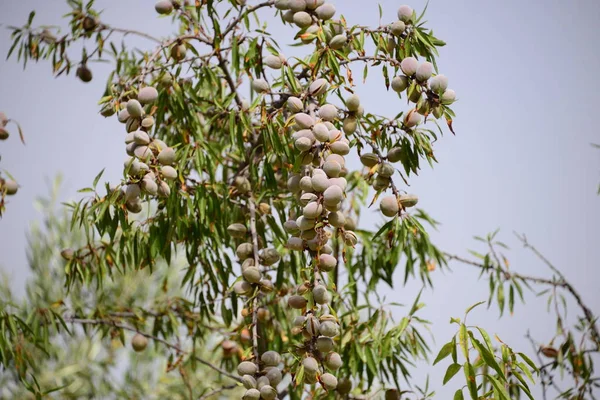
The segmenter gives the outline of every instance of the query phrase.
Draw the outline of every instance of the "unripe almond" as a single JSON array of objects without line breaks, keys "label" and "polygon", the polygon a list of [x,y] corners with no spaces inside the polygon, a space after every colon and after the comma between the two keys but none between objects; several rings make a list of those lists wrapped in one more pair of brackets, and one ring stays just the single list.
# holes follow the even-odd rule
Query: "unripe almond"
[{"label": "unripe almond", "polygon": [[293,193],[297,193],[301,191],[300,182],[302,178],[300,175],[293,175],[288,178],[287,185],[288,190]]},{"label": "unripe almond", "polygon": [[417,70],[418,66],[418,62],[416,58],[412,57],[408,57],[403,59],[400,65],[401,70],[403,71],[406,76],[411,76],[415,74]]},{"label": "unripe almond", "polygon": [[269,382],[272,387],[276,387],[282,381],[283,377],[281,372],[278,368],[274,367],[269,367],[265,369],[266,373],[265,377],[269,380]]},{"label": "unripe almond", "polygon": [[314,191],[319,192],[323,192],[329,188],[330,184],[328,177],[325,175],[316,175],[311,178],[311,184]]},{"label": "unripe almond", "polygon": [[334,5],[330,3],[329,3],[319,6],[315,11],[315,12],[318,18],[322,20],[328,20],[332,18],[335,14],[336,10]]},{"label": "unripe almond", "polygon": [[237,371],[240,376],[247,375],[254,375],[258,372],[258,368],[257,365],[249,361],[243,361],[239,365],[238,364]]},{"label": "unripe almond", "polygon": [[421,122],[421,115],[414,109],[413,109],[406,114],[404,121],[404,125],[409,128],[416,126]]},{"label": "unripe almond", "polygon": [[150,139],[147,133],[139,130],[134,132],[134,142],[138,145],[147,145],[150,143]]},{"label": "unripe almond", "polygon": [[318,261],[318,265],[319,269],[326,272],[332,271],[336,268],[337,262],[336,258],[328,254],[321,254],[319,257]]},{"label": "unripe almond", "polygon": [[331,104],[325,104],[320,108],[319,112],[319,116],[322,120],[327,121],[333,121],[337,118],[338,114],[338,111],[336,106]]},{"label": "unripe almond", "polygon": [[136,214],[142,211],[142,206],[140,198],[136,198],[125,202],[125,205],[128,211],[132,213]]},{"label": "unripe almond", "polygon": [[324,202],[327,205],[334,205],[342,201],[344,193],[343,193],[342,189],[337,186],[330,186],[325,190],[323,194]]},{"label": "unripe almond", "polygon": [[244,375],[243,377],[242,375],[241,381],[245,388],[247,389],[251,389],[256,388],[257,384],[256,379],[251,375]]},{"label": "unripe almond", "polygon": [[345,226],[346,220],[345,215],[341,212],[339,211],[335,211],[337,212],[330,212],[328,216],[328,220],[329,224],[337,228],[341,228]]},{"label": "unripe almond", "polygon": [[239,193],[242,194],[248,193],[251,189],[251,185],[249,179],[244,176],[237,176],[234,181],[234,186]]},{"label": "unripe almond", "polygon": [[358,95],[354,94],[353,94],[348,98],[346,100],[346,105],[348,109],[348,111],[353,112],[357,111],[360,105],[360,99]]},{"label": "unripe almond", "polygon": [[261,355],[261,359],[262,363],[266,366],[276,366],[280,364],[281,360],[281,356],[278,352],[274,351],[267,351]]},{"label": "unripe almond", "polygon": [[441,74],[430,79],[429,84],[430,89],[435,93],[440,94],[444,93],[446,90],[448,86],[448,79],[445,75]]},{"label": "unripe almond", "polygon": [[176,61],[180,61],[184,59],[186,55],[187,51],[187,47],[183,44],[176,44],[171,47],[170,54],[170,56]]},{"label": "unripe almond", "polygon": [[300,11],[295,13],[293,17],[293,21],[298,27],[303,28],[309,27],[312,23],[312,17],[307,12],[303,11]]},{"label": "unripe almond", "polygon": [[297,237],[290,237],[287,242],[287,246],[290,250],[301,251],[304,249],[304,243],[302,239]]},{"label": "unripe almond", "polygon": [[379,157],[377,154],[373,153],[363,153],[360,157],[360,159],[361,163],[367,167],[371,168],[378,164],[379,162]]},{"label": "unripe almond", "polygon": [[[333,339],[327,336],[321,336],[317,338],[316,346],[317,350],[318,350],[323,353],[327,353],[331,351],[334,347],[334,344]],[[325,321],[328,322],[332,322],[330,321]]]},{"label": "unripe almond", "polygon": [[401,5],[398,11],[398,19],[404,22],[408,22],[412,19],[413,15],[413,10],[410,6],[406,5]]},{"label": "unripe almond", "polygon": [[403,75],[399,75],[401,76],[397,76],[392,79],[391,86],[394,91],[399,93],[405,91],[408,86],[408,78]]},{"label": "unripe almond", "polygon": [[270,385],[266,385],[261,387],[260,392],[261,398],[265,400],[274,400],[277,396],[277,390],[271,386]]},{"label": "unripe almond", "polygon": [[161,174],[164,178],[169,180],[173,180],[177,179],[178,175],[177,171],[172,167],[167,165],[163,165],[160,169]]},{"label": "unripe almond", "polygon": [[322,385],[328,390],[334,390],[337,388],[338,382],[337,378],[333,375],[330,373],[324,373],[320,378]]},{"label": "unripe almond", "polygon": [[352,116],[349,116],[343,120],[343,130],[345,134],[350,135],[356,132],[357,126],[358,126],[356,117]]},{"label": "unripe almond", "polygon": [[288,108],[291,112],[296,113],[300,112],[303,110],[304,106],[302,102],[299,98],[293,96],[288,98],[286,103]]},{"label": "unripe almond", "polygon": [[456,99],[456,95],[455,91],[451,89],[447,89],[444,93],[441,98],[441,103],[445,105],[449,105],[453,103]]},{"label": "unripe almond", "polygon": [[329,303],[331,299],[331,296],[327,289],[328,288],[323,285],[316,285],[313,289],[312,293],[315,303],[321,305]]},{"label": "unripe almond", "polygon": [[282,18],[285,22],[292,23],[293,23],[294,12],[291,10],[289,10],[282,14]]},{"label": "unripe almond", "polygon": [[134,99],[130,99],[127,103],[126,109],[130,116],[134,118],[138,118],[142,116],[143,112],[143,109],[141,104],[138,100]]},{"label": "unripe almond", "polygon": [[284,223],[284,230],[289,233],[292,234],[296,234],[300,232],[300,230],[295,220],[289,220]]},{"label": "unripe almond", "polygon": [[398,199],[394,196],[386,196],[381,200],[380,205],[381,212],[386,216],[389,217],[393,217],[397,215],[399,210]]},{"label": "unripe almond", "polygon": [[327,320],[322,322],[320,327],[320,331],[321,335],[332,338],[338,335],[339,333],[339,328],[337,324],[333,321],[331,321]]},{"label": "unripe almond", "polygon": [[63,249],[61,252],[61,256],[66,260],[71,260],[74,256],[74,252],[72,249],[68,248],[67,249]]},{"label": "unripe almond", "polygon": [[394,166],[386,162],[385,162],[379,165],[379,167],[378,171],[377,171],[379,175],[386,178],[390,178],[394,173],[395,171]]},{"label": "unripe almond", "polygon": [[332,161],[326,161],[323,165],[323,169],[327,175],[328,177],[333,178],[338,177],[341,171],[341,166],[338,162]]},{"label": "unripe almond", "polygon": [[433,108],[433,114],[435,118],[440,118],[442,117],[444,113],[444,109],[442,105],[438,105]]},{"label": "unripe almond", "polygon": [[261,262],[264,266],[271,266],[275,264],[280,261],[281,257],[281,256],[277,250],[273,248],[266,248],[261,251],[259,255],[259,258]]},{"label": "unripe almond", "polygon": [[270,54],[264,59],[265,64],[270,68],[275,69],[280,69],[283,65],[283,60],[278,56]]},{"label": "unripe almond", "polygon": [[124,190],[125,194],[125,200],[128,201],[132,200],[139,197],[141,193],[141,190],[138,184],[130,184],[126,186]]},{"label": "unripe almond", "polygon": [[158,186],[155,180],[151,179],[147,179],[145,178],[141,180],[140,185],[142,190],[149,195],[154,196],[156,196],[158,192]]},{"label": "unripe almond", "polygon": [[305,370],[309,373],[313,374],[317,372],[319,367],[318,363],[316,359],[312,357],[306,357],[302,362],[303,365]]},{"label": "unripe almond", "polygon": [[345,33],[343,33],[337,35],[333,37],[329,43],[329,47],[332,49],[337,50],[341,49],[347,44],[348,40],[348,39]]},{"label": "unripe almond", "polygon": [[165,165],[172,165],[175,161],[175,151],[173,148],[167,147],[168,148],[163,148],[159,153],[157,159],[160,164]]},{"label": "unripe almond", "polygon": [[83,82],[87,83],[91,81],[93,77],[91,70],[84,64],[82,64],[77,68],[76,72],[76,76]]},{"label": "unripe almond", "polygon": [[416,71],[416,79],[420,82],[425,82],[431,77],[433,73],[433,64],[429,62],[425,62],[418,66],[418,67]]},{"label": "unripe almond", "polygon": [[322,205],[316,202],[314,202],[307,204],[303,209],[303,216],[306,218],[310,219],[314,219],[318,217],[322,213],[323,209]]},{"label": "unripe almond", "polygon": [[327,142],[329,139],[329,131],[327,127],[327,126],[322,123],[317,123],[312,127],[312,131],[315,138],[321,142]]},{"label": "unripe almond", "polygon": [[233,287],[234,292],[238,295],[248,295],[252,292],[253,288],[251,284],[244,280],[243,280],[236,282]]},{"label": "unripe almond", "polygon": [[334,161],[338,163],[343,167],[345,166],[345,161],[344,157],[338,154],[331,154],[326,157],[325,161]]},{"label": "unripe almond", "polygon": [[349,144],[345,141],[338,141],[336,142],[331,144],[330,146],[330,150],[334,153],[340,155],[345,155],[349,154],[350,150]]},{"label": "unripe almond", "polygon": [[124,110],[119,111],[118,116],[118,121],[124,124],[127,123],[127,122],[130,117],[129,113],[128,113],[127,109],[122,109]]},{"label": "unripe almond", "polygon": [[262,277],[260,272],[258,268],[256,267],[249,267],[244,270],[242,274],[245,279],[250,283],[256,284],[259,283]]},{"label": "unripe almond", "polygon": [[146,336],[139,334],[141,333],[136,333],[133,337],[131,343],[133,349],[137,352],[141,352],[145,350],[148,344],[148,340]]},{"label": "unripe almond", "polygon": [[395,147],[391,149],[390,149],[387,154],[387,160],[390,162],[394,163],[400,161],[402,157],[402,149],[399,147]]},{"label": "unripe almond", "polygon": [[311,140],[305,137],[299,137],[294,143],[295,148],[302,152],[306,152],[312,148],[312,144]]},{"label": "unripe almond", "polygon": [[288,10],[290,6],[289,1],[290,0],[275,0],[275,1],[274,5],[276,9],[283,10]]},{"label": "unripe almond", "polygon": [[290,10],[294,12],[303,11],[306,9],[306,4],[305,0],[289,0],[289,6]]},{"label": "unripe almond", "polygon": [[399,200],[401,205],[405,208],[409,208],[415,206],[418,202],[418,196],[413,194],[405,194],[400,196]]},{"label": "unripe almond", "polygon": [[404,22],[399,20],[392,23],[389,27],[391,33],[397,36],[399,36],[405,31],[406,27],[405,23]]},{"label": "unripe almond", "polygon": [[170,195],[170,188],[166,181],[161,181],[158,186],[158,190],[157,194],[161,197],[169,197]]},{"label": "unripe almond", "polygon": [[312,178],[308,176],[306,176],[301,178],[299,185],[301,189],[302,190],[306,192],[311,192],[314,190],[312,184]]},{"label": "unripe almond", "polygon": [[312,82],[310,86],[308,91],[309,95],[314,96],[318,96],[326,92],[329,87],[329,84],[326,79],[321,78]]},{"label": "unripe almond", "polygon": [[252,388],[246,391],[242,397],[242,400],[259,400],[261,397],[261,393],[258,389]]},{"label": "unripe almond", "polygon": [[242,243],[240,244],[239,244],[236,250],[236,254],[239,259],[243,261],[253,255],[253,245],[250,243]]},{"label": "unripe almond", "polygon": [[305,218],[304,216],[300,216],[296,221],[301,231],[305,231],[312,230],[314,227],[316,223],[315,219],[313,219]]},{"label": "unripe almond", "polygon": [[153,117],[151,116],[147,116],[142,120],[141,125],[144,129],[149,130],[154,126],[155,121]]},{"label": "unripe almond", "polygon": [[304,297],[297,295],[293,295],[288,298],[288,304],[291,308],[298,309],[302,309],[307,306],[307,301]]},{"label": "unripe almond", "polygon": [[158,92],[156,88],[149,86],[141,89],[138,94],[138,99],[141,104],[148,104],[152,103],[156,101],[158,97]]},{"label": "unripe almond", "polygon": [[139,118],[135,118],[131,117],[127,120],[126,125],[126,131],[129,133],[133,133],[133,132],[138,130],[140,126],[140,120]]},{"label": "unripe almond", "polygon": [[300,128],[305,129],[309,129],[316,124],[313,118],[309,115],[305,113],[298,113],[294,115],[294,119],[296,123]]},{"label": "unripe almond", "polygon": [[269,90],[269,85],[267,81],[261,78],[252,81],[251,86],[254,91],[258,93],[262,93],[270,91]]},{"label": "unripe almond", "polygon": [[159,0],[155,5],[155,9],[159,14],[166,15],[170,14],[173,10],[173,5],[171,1],[169,0]]}]

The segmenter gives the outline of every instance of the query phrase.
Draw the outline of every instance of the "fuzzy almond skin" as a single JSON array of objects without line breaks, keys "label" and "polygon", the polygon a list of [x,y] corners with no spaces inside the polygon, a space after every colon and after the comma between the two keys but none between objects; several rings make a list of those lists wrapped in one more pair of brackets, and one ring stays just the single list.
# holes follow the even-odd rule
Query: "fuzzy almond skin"
[{"label": "fuzzy almond skin", "polygon": [[148,338],[138,333],[133,336],[131,343],[133,349],[137,352],[141,352],[145,350],[148,344]]}]

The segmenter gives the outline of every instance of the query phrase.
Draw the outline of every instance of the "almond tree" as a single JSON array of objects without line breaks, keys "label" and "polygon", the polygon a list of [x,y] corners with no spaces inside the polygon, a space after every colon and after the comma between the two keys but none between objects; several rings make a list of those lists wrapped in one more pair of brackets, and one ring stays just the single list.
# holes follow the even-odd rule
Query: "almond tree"
[{"label": "almond tree", "polygon": [[[404,4],[385,25],[370,28],[346,21],[334,5],[323,0],[211,1],[160,0],[154,5],[158,15],[171,19],[179,34],[166,38],[110,25],[90,1],[68,0],[68,33],[33,24],[33,11],[24,27],[11,27],[14,43],[8,55],[23,62],[49,61],[54,75],[74,75],[85,83],[94,79],[93,62],[104,59],[114,66],[100,101],[100,115],[122,122],[125,158],[121,183],[99,185],[102,173],[82,192],[85,196],[59,212],[47,206],[49,235],[38,232],[31,251],[34,276],[28,298],[19,307],[5,289],[0,317],[0,365],[6,372],[0,394],[23,397],[25,389],[37,398],[49,393],[68,398],[206,398],[227,393],[249,400],[324,397],[363,398],[385,393],[386,399],[431,399],[434,391],[410,378],[416,362],[432,358],[428,322],[419,317],[420,295],[400,321],[392,317],[393,304],[383,304],[377,296],[377,287],[403,285],[392,279],[400,266],[404,277],[433,285],[429,272],[454,259],[481,269],[503,310],[508,289],[508,308],[530,283],[549,285],[556,303],[561,289],[577,294],[561,275],[540,281],[510,272],[497,254],[494,235],[487,237],[490,253],[475,261],[444,253],[431,242],[426,231],[438,223],[417,206],[419,197],[403,190],[424,163],[435,164],[433,143],[452,128],[454,93],[436,64],[437,49],[445,44],[426,25],[423,14]],[[466,322],[468,312],[457,320],[457,334],[438,351],[434,363],[451,357],[444,384],[461,371],[466,379],[458,385],[454,398],[533,398],[529,390],[540,370],[545,392],[550,369]],[[587,308],[578,336],[563,328],[560,349],[553,348],[554,367],[565,367],[576,381],[567,397],[592,395],[595,383],[590,355],[598,346],[595,318]],[[368,83],[369,70],[384,74],[386,90],[396,91],[402,112],[392,116],[378,115],[356,95],[353,69],[364,68],[361,78]],[[270,9],[277,22],[297,26],[297,35],[285,39],[310,50],[308,57],[285,56],[278,41],[257,17],[258,10]],[[360,228],[360,212],[367,206],[379,207],[387,221],[375,232]],[[134,34],[155,43],[152,48],[129,48],[126,42]],[[19,188],[12,178],[0,178],[3,200]],[[119,368],[128,370],[121,381],[110,378]],[[73,52],[72,44],[85,42],[81,55]],[[352,168],[353,156],[363,165]],[[129,342],[131,350],[117,346]]]}]

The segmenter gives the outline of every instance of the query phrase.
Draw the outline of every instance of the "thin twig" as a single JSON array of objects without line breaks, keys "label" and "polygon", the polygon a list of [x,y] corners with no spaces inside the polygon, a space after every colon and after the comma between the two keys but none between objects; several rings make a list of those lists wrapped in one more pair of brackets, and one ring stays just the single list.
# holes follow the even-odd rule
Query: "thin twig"
[{"label": "thin twig", "polygon": [[[117,321],[98,319],[88,319],[73,317],[67,317],[63,321],[84,325],[100,325],[111,326],[116,328],[134,332],[160,343],[171,349],[175,350],[178,353],[188,355],[189,352],[176,345],[173,344],[161,338],[141,331],[133,327],[116,322]],[[241,383],[241,378],[228,372],[228,371],[216,366],[209,362],[195,355],[192,356],[200,363],[205,365],[219,373]]]},{"label": "thin twig", "polygon": [[240,386],[236,384],[232,384],[230,385],[224,386],[220,388],[215,389],[201,396],[198,400],[205,400],[216,394],[218,394],[224,391],[234,389]]}]

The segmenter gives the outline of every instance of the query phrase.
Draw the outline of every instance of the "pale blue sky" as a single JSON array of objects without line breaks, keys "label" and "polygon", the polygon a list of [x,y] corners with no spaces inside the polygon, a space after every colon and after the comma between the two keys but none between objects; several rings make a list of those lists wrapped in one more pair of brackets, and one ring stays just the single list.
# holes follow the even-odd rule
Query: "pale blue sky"
[{"label": "pale blue sky", "polygon": [[[438,64],[461,100],[456,104],[455,137],[448,133],[435,146],[438,163],[434,169],[425,168],[418,178],[412,180],[410,191],[420,195],[420,205],[444,225],[431,235],[441,248],[458,254],[476,246],[471,237],[501,227],[504,240],[514,248],[509,254],[514,270],[535,275],[548,275],[545,267],[519,246],[511,231],[522,232],[574,282],[591,308],[599,310],[597,261],[600,257],[600,198],[595,194],[600,177],[600,153],[589,145],[600,140],[597,129],[600,58],[595,40],[600,36],[600,2],[579,0],[570,2],[544,1],[431,0],[427,14],[428,26],[449,45],[442,49]],[[122,125],[98,115],[97,104],[109,69],[104,65],[93,65],[94,81],[86,86],[73,77],[52,78],[49,63],[30,64],[25,72],[15,61],[0,63],[0,109],[23,124],[28,146],[22,146],[15,137],[0,144],[1,167],[14,174],[22,186],[17,196],[13,197],[0,224],[0,268],[12,274],[16,288],[21,288],[27,273],[25,233],[30,222],[39,218],[32,205],[34,197],[47,193],[45,179],[63,171],[67,186],[63,199],[76,198],[76,190],[89,184],[100,169],[106,168],[105,178],[115,182],[121,177],[123,156]],[[435,292],[426,292],[424,315],[433,322],[440,347],[454,332],[448,323],[449,316],[461,316],[467,306],[487,298],[487,282],[478,282],[476,272],[458,264],[452,273],[434,273]],[[529,296],[530,308],[518,306],[514,316],[498,320],[497,310],[477,309],[469,321],[498,334],[515,348],[532,352],[523,337],[527,325],[541,339],[554,329],[554,321],[545,315],[544,302]],[[97,1],[98,8],[106,8],[103,18],[108,24],[151,32],[155,36],[164,36],[172,32],[168,19],[156,19],[152,1],[126,1]],[[37,23],[57,24],[67,9],[62,0],[0,0],[0,24],[23,24],[30,9],[38,9]],[[382,80],[372,73],[368,85],[357,89],[367,110],[391,116],[407,106],[383,89]],[[378,11],[376,2],[333,0],[351,24],[378,25]],[[395,301],[409,303],[420,288],[417,282],[388,295]],[[400,1],[381,1],[385,22],[392,22]],[[270,28],[279,37],[291,37],[293,30],[271,20]],[[6,54],[10,45],[8,31],[0,30],[0,55]],[[444,366],[433,368],[433,386],[439,389]],[[437,391],[442,399],[457,388],[457,382]],[[152,44],[132,37],[131,42],[146,48]],[[411,5],[420,12],[426,2],[412,1]],[[379,214],[368,219],[381,221]]]}]

